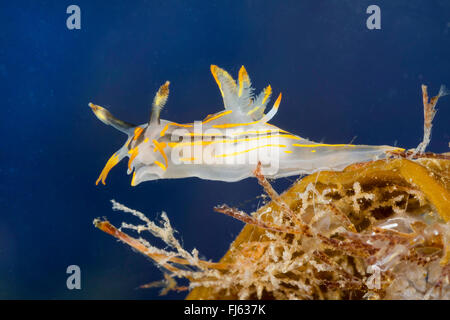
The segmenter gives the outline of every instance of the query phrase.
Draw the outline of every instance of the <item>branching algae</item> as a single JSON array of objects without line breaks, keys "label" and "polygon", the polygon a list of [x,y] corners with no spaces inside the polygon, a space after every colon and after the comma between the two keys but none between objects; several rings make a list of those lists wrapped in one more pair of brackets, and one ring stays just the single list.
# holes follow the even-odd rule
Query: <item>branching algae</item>
[{"label": "branching algae", "polygon": [[[161,286],[163,295],[170,290],[189,291],[188,299],[450,299],[449,281],[450,267],[450,154],[423,153],[429,143],[437,99],[446,94],[443,86],[437,96],[429,99],[426,86],[422,86],[424,109],[424,135],[422,143],[413,151],[390,147],[319,144],[291,134],[267,123],[278,108],[280,96],[270,113],[263,113],[271,92],[270,86],[254,99],[245,69],[241,68],[238,84],[223,70],[213,66],[212,70],[224,98],[226,110],[208,117],[200,123],[209,126],[239,127],[240,131],[198,132],[185,125],[159,120],[159,113],[168,96],[168,82],[161,87],[154,100],[151,118],[148,124],[135,126],[116,119],[106,109],[90,104],[99,119],[127,133],[128,141],[108,162],[97,182],[104,181],[109,170],[122,158],[129,156],[129,174],[135,169],[132,185],[151,179],[195,176],[207,179],[234,181],[254,176],[272,200],[251,215],[226,205],[217,206],[214,210],[244,222],[245,226],[220,262],[202,261],[196,249],[189,252],[181,246],[166,214],[162,212],[160,224],[149,220],[144,214],[113,201],[113,209],[131,213],[143,222],[139,225],[124,224],[118,229],[105,220],[94,220],[95,226],[151,258],[164,272],[164,280],[142,286],[146,288]],[[311,174],[294,183],[292,187],[279,196],[266,179],[301,173]],[[209,146],[209,158],[225,154],[234,160],[230,162],[195,162],[190,152],[204,160],[205,154],[193,151],[196,145]],[[141,234],[147,232],[163,240],[170,249],[159,249],[141,237],[135,238],[125,233],[125,229]],[[259,153],[242,161],[236,157],[269,148],[269,160],[279,156],[278,168]],[[171,155],[181,142],[185,148],[183,157],[189,157],[190,162],[176,163]],[[242,138],[260,143],[253,150],[243,143]],[[177,134],[169,129],[176,128],[189,129]],[[188,279],[189,285],[179,285],[179,279]],[[202,139],[185,141],[185,137]]]}]

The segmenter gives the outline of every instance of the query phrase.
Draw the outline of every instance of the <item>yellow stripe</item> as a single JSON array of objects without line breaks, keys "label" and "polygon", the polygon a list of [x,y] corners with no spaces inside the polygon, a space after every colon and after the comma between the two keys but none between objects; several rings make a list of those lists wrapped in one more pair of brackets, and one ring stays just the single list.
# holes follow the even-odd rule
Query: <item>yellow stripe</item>
[{"label": "yellow stripe", "polygon": [[182,146],[208,145],[212,144],[221,143],[230,143],[245,142],[273,138],[278,137],[298,140],[302,139],[298,137],[293,135],[285,134],[279,134],[277,135],[267,135],[259,137],[249,138],[238,139],[224,140],[205,141],[183,142],[178,143],[170,142],[168,143],[169,147],[173,147],[171,148]]},{"label": "yellow stripe", "polygon": [[128,165],[128,169],[132,170],[131,169],[131,165],[133,161],[136,157],[138,154],[138,147],[136,147],[131,149],[127,152],[131,155],[129,158]]},{"label": "yellow stripe", "polygon": [[160,133],[161,138],[163,136],[164,136],[170,125],[182,127],[192,127],[192,125],[184,124],[180,124],[173,122],[171,123],[167,123],[163,129]]},{"label": "yellow stripe", "polygon": [[219,114],[216,115],[209,118],[208,118],[201,123],[204,124],[216,119],[220,118],[221,117],[229,114],[232,113],[232,110],[226,110],[228,111],[224,111]]},{"label": "yellow stripe", "polygon": [[208,145],[213,143],[213,141],[205,141],[201,140],[203,141],[188,142],[178,143],[174,142],[170,142],[169,141],[168,146],[172,148],[183,146],[187,146],[204,145]]},{"label": "yellow stripe", "polygon": [[355,147],[355,145],[347,144],[292,144],[293,146],[300,147]]},{"label": "yellow stripe", "polygon": [[238,135],[253,134],[257,134],[274,133],[280,132],[284,133],[288,133],[289,132],[279,129],[272,130],[268,129],[270,130],[258,130],[248,131],[233,133],[233,135]]},{"label": "yellow stripe", "polygon": [[266,147],[286,147],[285,145],[269,144],[261,146],[260,146],[246,150],[232,153],[228,154],[217,155],[214,157],[223,157],[234,156],[248,152],[255,150],[259,148]]},{"label": "yellow stripe", "polygon": [[134,170],[131,182],[131,186],[135,186],[135,179],[136,173]]},{"label": "yellow stripe", "polygon": [[288,150],[283,151],[286,153],[292,153],[292,151]]},{"label": "yellow stripe", "polygon": [[264,104],[271,94],[272,93],[272,89],[270,85],[268,85],[268,87],[264,89],[264,93],[265,95],[262,102],[262,105],[264,105]]},{"label": "yellow stripe", "polygon": [[163,141],[161,144],[156,140],[154,139],[152,140],[156,147],[163,157],[164,158],[166,167],[168,166],[168,159],[163,149],[166,145]]},{"label": "yellow stripe", "polygon": [[185,136],[203,136],[207,137],[214,136],[223,136],[223,134],[217,133],[206,134],[200,133],[189,133]]},{"label": "yellow stripe", "polygon": [[158,161],[154,161],[154,163],[158,165],[160,167],[165,171],[166,171],[166,167],[162,163]]},{"label": "yellow stripe", "polygon": [[[239,132],[233,133],[232,135],[236,136],[240,135],[255,134],[277,133],[279,132],[284,133],[288,133],[290,132],[279,129],[270,129],[268,130],[255,130]],[[203,136],[207,137],[218,136],[224,136],[223,134],[219,133],[204,134],[202,133],[188,133],[184,136]]]},{"label": "yellow stripe", "polygon": [[140,127],[136,127],[134,131],[134,135],[133,140],[137,140],[142,133],[144,129]]},{"label": "yellow stripe", "polygon": [[194,161],[197,159],[194,157],[190,157],[192,158],[181,158],[178,160],[183,161]]},{"label": "yellow stripe", "polygon": [[259,106],[257,106],[255,107],[247,113],[247,115],[251,115],[253,113],[258,109],[261,107]]},{"label": "yellow stripe", "polygon": [[211,127],[216,128],[230,128],[234,127],[250,125],[259,123],[259,121],[253,121],[255,122],[245,123],[240,123],[228,124],[214,125]]}]

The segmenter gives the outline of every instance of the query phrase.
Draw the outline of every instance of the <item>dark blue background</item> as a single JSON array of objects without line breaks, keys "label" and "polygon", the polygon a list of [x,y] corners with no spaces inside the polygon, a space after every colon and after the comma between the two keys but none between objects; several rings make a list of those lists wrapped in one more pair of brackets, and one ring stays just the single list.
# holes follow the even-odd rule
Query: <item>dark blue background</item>
[{"label": "dark blue background", "polygon": [[[211,211],[214,205],[224,203],[251,211],[261,204],[261,189],[253,178],[232,184],[191,179],[148,182],[132,188],[124,161],[110,172],[106,187],[93,184],[109,156],[124,143],[125,136],[98,121],[87,106],[90,101],[107,107],[121,119],[141,124],[148,119],[150,102],[158,86],[166,80],[171,80],[171,96],[161,117],[178,122],[191,122],[222,109],[221,97],[209,70],[210,64],[217,64],[236,76],[240,66],[245,65],[258,91],[270,82],[275,93],[284,92],[281,107],[273,123],[285,129],[311,139],[331,143],[355,142],[361,144],[395,144],[407,148],[415,147],[421,141],[423,117],[420,84],[427,84],[432,95],[436,94],[441,83],[450,85],[450,3],[446,1],[310,1],[0,1],[0,85],[1,100],[0,135],[0,298],[115,298],[158,298],[158,289],[144,290],[136,289],[139,285],[162,278],[160,271],[146,258],[93,227],[92,219],[106,215],[116,226],[122,221],[136,221],[127,215],[111,211],[110,199],[115,199],[154,218],[163,210],[167,212],[187,249],[198,248],[204,257],[218,260],[242,227],[241,223]],[[439,102],[430,151],[447,152],[449,139],[450,100],[447,96]],[[67,291],[65,269],[72,264],[80,265],[82,272],[82,290]],[[381,6],[382,30],[366,29],[366,9],[371,3]],[[72,3],[81,7],[81,30],[67,30],[66,9]],[[294,178],[277,181],[276,187],[281,191],[291,183]],[[162,298],[183,298],[185,294],[172,293]]]}]

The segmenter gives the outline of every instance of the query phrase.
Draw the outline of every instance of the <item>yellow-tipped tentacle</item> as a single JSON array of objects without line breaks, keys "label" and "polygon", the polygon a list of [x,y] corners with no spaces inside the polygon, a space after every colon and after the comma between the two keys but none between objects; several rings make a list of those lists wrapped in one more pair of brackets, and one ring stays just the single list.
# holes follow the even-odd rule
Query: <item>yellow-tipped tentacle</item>
[{"label": "yellow-tipped tentacle", "polygon": [[242,94],[244,87],[245,86],[249,86],[250,84],[250,80],[247,72],[244,66],[242,66],[239,71],[238,81],[239,83],[239,87],[238,96],[240,97]]},{"label": "yellow-tipped tentacle", "polygon": [[210,69],[213,76],[218,86],[222,96],[223,97],[224,95],[221,84],[218,78],[218,69],[220,69],[219,67],[215,65],[211,65]]},{"label": "yellow-tipped tentacle", "polygon": [[100,175],[96,182],[96,186],[101,181],[103,185],[105,185],[105,181],[108,174],[111,169],[119,162],[119,158],[117,154],[118,153],[114,153],[109,159],[107,162]]},{"label": "yellow-tipped tentacle", "polygon": [[280,93],[277,99],[274,104],[273,108],[278,109],[281,101],[282,95],[282,93]]},{"label": "yellow-tipped tentacle", "polygon": [[97,118],[104,123],[108,125],[110,124],[110,121],[109,120],[111,116],[110,112],[106,109],[102,107],[92,103],[89,103],[89,107],[90,107]]},{"label": "yellow-tipped tentacle", "polygon": [[169,94],[169,88],[170,82],[168,81],[166,81],[159,89],[154,99],[154,105],[155,105],[161,108],[164,106],[167,101]]},{"label": "yellow-tipped tentacle", "polygon": [[263,117],[260,121],[259,119],[260,122],[265,123],[271,120],[275,115],[279,107],[281,101],[282,95],[281,93],[280,93],[271,110],[265,115]]},{"label": "yellow-tipped tentacle", "polygon": [[262,105],[264,105],[271,95],[272,93],[272,89],[270,85],[268,85],[264,90],[264,97],[262,103]]},{"label": "yellow-tipped tentacle", "polygon": [[159,124],[160,122],[160,113],[162,109],[165,105],[168,99],[169,93],[169,88],[170,82],[166,81],[159,89],[156,94],[153,101],[151,114],[150,119],[150,124],[154,124],[155,123]]},{"label": "yellow-tipped tentacle", "polygon": [[224,79],[232,88],[236,89],[236,83],[232,76],[226,71],[215,65],[211,65],[211,72],[221,92],[222,96],[223,97],[224,97],[223,86],[224,85],[220,79],[220,78],[224,78]]}]

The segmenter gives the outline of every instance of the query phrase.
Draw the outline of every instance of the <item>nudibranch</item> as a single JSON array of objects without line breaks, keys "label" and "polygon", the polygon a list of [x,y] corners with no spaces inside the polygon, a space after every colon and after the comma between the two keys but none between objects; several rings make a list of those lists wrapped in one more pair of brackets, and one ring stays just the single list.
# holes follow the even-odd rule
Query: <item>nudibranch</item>
[{"label": "nudibranch", "polygon": [[240,69],[237,82],[224,70],[212,64],[211,71],[222,95],[225,109],[217,113],[208,115],[204,120],[184,124],[160,119],[160,112],[168,100],[169,88],[168,81],[160,87],[154,98],[149,122],[139,125],[134,125],[115,118],[107,109],[91,103],[89,105],[99,120],[125,133],[128,137],[124,145],[108,160],[97,181],[104,184],[109,171],[124,158],[128,157],[128,174],[132,174],[131,186],[149,180],[192,177],[230,182],[238,181],[252,176],[258,164],[261,163],[261,172],[268,178],[277,178],[310,173],[322,170],[341,170],[353,163],[369,161],[386,157],[389,152],[401,152],[405,149],[388,146],[379,146],[317,143],[288,132],[268,123],[276,115],[282,97],[281,92],[269,112],[264,113],[273,91],[269,84],[259,95],[254,95],[250,79],[243,65]]}]

